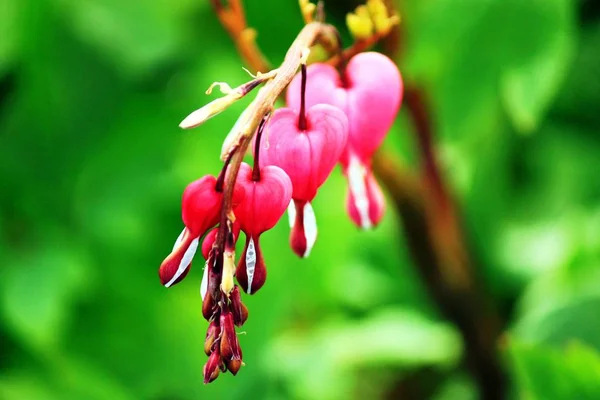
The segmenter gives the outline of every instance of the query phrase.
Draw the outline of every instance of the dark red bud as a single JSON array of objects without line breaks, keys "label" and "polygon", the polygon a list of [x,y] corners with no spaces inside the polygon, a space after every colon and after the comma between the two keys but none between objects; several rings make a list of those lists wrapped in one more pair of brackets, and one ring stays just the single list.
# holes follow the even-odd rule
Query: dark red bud
[{"label": "dark red bud", "polygon": [[230,301],[231,299],[230,308],[233,316],[234,324],[240,328],[246,321],[248,317],[248,310],[246,306],[242,303],[240,291],[238,286],[236,285],[233,290],[230,294]]},{"label": "dark red bud", "polygon": [[222,358],[226,361],[237,358],[241,359],[241,352],[234,325],[232,313],[226,308],[222,313],[220,319],[221,338],[220,343],[220,351]]},{"label": "dark red bud", "polygon": [[218,376],[220,371],[221,357],[217,348],[214,350],[209,357],[207,362],[204,366],[203,373],[204,379],[204,383],[207,384],[215,380]]},{"label": "dark red bud", "polygon": [[243,364],[241,359],[233,359],[226,362],[226,366],[229,371],[235,376]]},{"label": "dark red bud", "polygon": [[203,300],[202,307],[202,311],[203,315],[206,320],[211,320],[213,317],[215,313],[216,304],[214,299],[210,291],[208,292],[207,292]]},{"label": "dark red bud", "polygon": [[217,321],[211,321],[207,330],[206,338],[205,339],[204,350],[207,356],[210,356],[213,350],[213,346],[215,342],[218,338],[220,333],[220,327]]}]

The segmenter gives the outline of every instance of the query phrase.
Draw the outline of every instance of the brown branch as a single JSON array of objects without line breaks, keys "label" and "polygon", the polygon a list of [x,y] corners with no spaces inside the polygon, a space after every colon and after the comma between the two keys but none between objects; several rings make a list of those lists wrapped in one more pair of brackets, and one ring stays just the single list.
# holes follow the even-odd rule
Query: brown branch
[{"label": "brown branch", "polygon": [[[478,270],[470,256],[456,205],[445,183],[436,157],[434,145],[435,128],[425,92],[410,84],[405,88],[405,107],[412,120],[422,166],[420,198],[415,199],[416,191],[411,197],[405,194],[406,187],[399,185],[400,169],[388,158],[380,156],[375,160],[374,169],[387,188],[402,221],[409,247],[422,278],[441,311],[458,327],[463,339],[467,367],[474,378],[483,399],[506,399],[507,381],[497,347],[502,327],[502,320],[493,305],[493,299],[488,295],[477,274]],[[400,29],[396,37],[389,36],[383,44],[389,54],[396,59],[402,56],[404,32]],[[386,2],[391,7],[392,0]]]},{"label": "brown branch", "polygon": [[229,7],[225,7],[220,0],[210,0],[214,10],[220,22],[231,37],[239,53],[248,65],[253,71],[265,72],[270,69],[268,62],[260,50],[256,43],[256,31],[247,26],[244,10],[241,0],[229,0]]}]

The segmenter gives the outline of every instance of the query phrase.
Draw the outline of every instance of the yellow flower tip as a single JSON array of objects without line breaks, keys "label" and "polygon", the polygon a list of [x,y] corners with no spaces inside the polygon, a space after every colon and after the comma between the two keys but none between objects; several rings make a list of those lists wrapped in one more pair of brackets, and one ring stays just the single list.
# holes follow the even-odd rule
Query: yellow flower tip
[{"label": "yellow flower tip", "polygon": [[358,7],[357,9],[357,13],[351,13],[347,14],[346,19],[346,23],[351,34],[354,38],[359,40],[368,38],[372,35],[373,31],[373,23],[368,15],[366,18],[358,14]]},{"label": "yellow flower tip", "polygon": [[385,4],[382,0],[368,0],[366,6],[368,8],[369,12],[374,18],[382,16],[383,17],[387,18],[388,16],[388,12],[387,8]]},{"label": "yellow flower tip", "polygon": [[301,12],[302,15],[304,20],[307,24],[313,21],[314,15],[316,9],[316,5],[312,3],[308,0],[299,0],[299,4]]}]

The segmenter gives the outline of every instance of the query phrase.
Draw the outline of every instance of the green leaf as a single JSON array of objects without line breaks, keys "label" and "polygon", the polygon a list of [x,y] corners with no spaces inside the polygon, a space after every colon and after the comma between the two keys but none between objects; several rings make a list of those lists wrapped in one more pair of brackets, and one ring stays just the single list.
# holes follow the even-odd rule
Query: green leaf
[{"label": "green leaf", "polygon": [[518,304],[516,318],[512,331],[513,335],[518,339],[533,343],[541,343],[561,345],[573,340],[580,340],[600,350],[600,338],[597,334],[597,317],[600,306],[600,271],[597,264],[584,264],[562,269],[543,275],[532,283],[526,290]]},{"label": "green leaf", "polygon": [[501,83],[504,105],[517,130],[523,133],[529,133],[536,129],[562,84],[574,55],[575,39],[575,27],[574,2],[570,0],[534,0],[527,2],[513,3],[514,18],[506,19],[519,34],[512,37],[516,52],[503,74]]},{"label": "green leaf", "polygon": [[19,35],[18,31],[20,19],[20,10],[18,0],[0,0],[0,77],[2,76],[5,70],[12,62],[18,50]]},{"label": "green leaf", "polygon": [[157,64],[174,58],[178,49],[182,51],[183,17],[182,12],[189,10],[191,3],[187,0],[179,0],[174,2],[134,0],[130,1],[108,0],[61,0],[60,4],[63,8],[63,13],[77,35],[85,42],[97,48],[103,53],[110,58],[111,62],[128,73],[138,74]]},{"label": "green leaf", "polygon": [[513,367],[514,379],[517,385],[518,398],[532,400],[569,400],[573,399],[590,400],[600,398],[600,355],[592,349],[576,342],[571,343],[566,349],[561,350],[546,346],[525,344],[520,342],[511,341],[508,354]]}]

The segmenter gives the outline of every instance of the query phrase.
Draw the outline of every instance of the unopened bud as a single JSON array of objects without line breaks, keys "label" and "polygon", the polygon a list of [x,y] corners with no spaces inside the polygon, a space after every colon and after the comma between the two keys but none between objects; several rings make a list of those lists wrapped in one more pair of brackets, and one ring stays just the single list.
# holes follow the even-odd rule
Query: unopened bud
[{"label": "unopened bud", "polygon": [[226,366],[229,371],[235,376],[243,364],[242,360],[240,359],[233,359],[226,362]]},{"label": "unopened bud", "polygon": [[220,332],[219,323],[216,321],[211,321],[207,330],[204,346],[204,351],[208,357],[212,352],[214,343],[219,336]]},{"label": "unopened bud", "polygon": [[222,357],[226,362],[233,359],[241,359],[241,351],[234,325],[232,313],[226,308],[222,313],[220,319],[221,340],[220,341],[220,352]]},{"label": "unopened bud", "polygon": [[228,232],[225,247],[224,255],[222,276],[221,283],[221,291],[227,295],[233,290],[234,286],[234,279],[233,279],[235,272],[235,246],[234,237],[232,232]]},{"label": "unopened bud", "polygon": [[217,348],[214,350],[209,357],[207,362],[204,366],[203,373],[204,379],[204,383],[207,384],[215,380],[218,376],[220,371],[221,357]]},{"label": "unopened bud", "polygon": [[246,306],[242,302],[241,298],[241,294],[238,286],[236,285],[230,295],[230,306],[235,326],[241,327],[246,321],[248,317],[248,310]]},{"label": "unopened bud", "polygon": [[205,296],[202,303],[202,309],[203,317],[207,320],[211,320],[213,317],[215,313],[215,308],[216,304],[211,292],[209,291],[208,291]]}]

